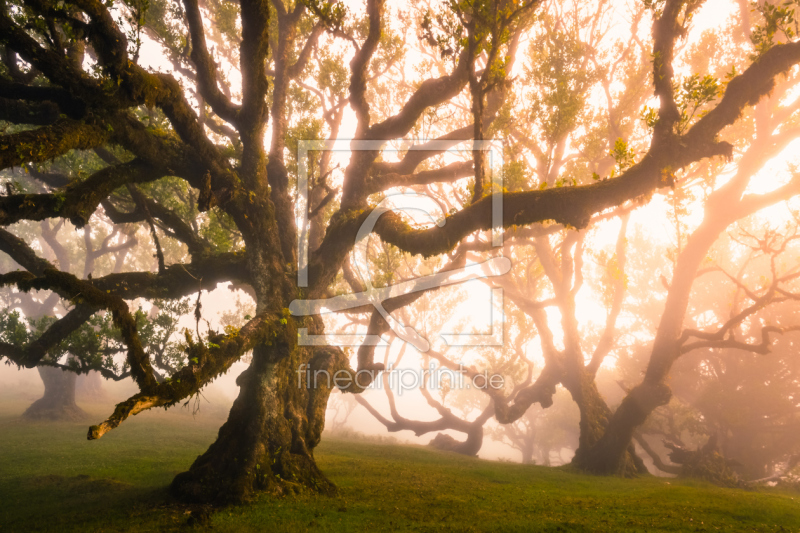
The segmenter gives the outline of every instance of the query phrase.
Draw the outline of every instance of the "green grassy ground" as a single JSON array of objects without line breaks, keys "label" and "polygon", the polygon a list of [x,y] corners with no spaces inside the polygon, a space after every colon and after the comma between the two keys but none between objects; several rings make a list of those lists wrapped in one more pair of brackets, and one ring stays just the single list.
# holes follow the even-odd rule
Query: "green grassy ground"
[{"label": "green grassy ground", "polygon": [[800,494],[724,489],[701,483],[646,477],[630,480],[584,476],[561,469],[482,461],[420,448],[328,439],[316,454],[322,468],[341,489],[338,497],[263,498],[249,505],[229,508],[213,515],[204,526],[187,526],[188,509],[170,502],[165,488],[175,474],[188,467],[213,439],[221,420],[194,419],[189,415],[154,413],[134,418],[96,442],[85,441],[86,424],[23,423],[11,416],[0,416],[0,531],[166,531],[170,530],[233,531],[757,531],[800,531]]}]

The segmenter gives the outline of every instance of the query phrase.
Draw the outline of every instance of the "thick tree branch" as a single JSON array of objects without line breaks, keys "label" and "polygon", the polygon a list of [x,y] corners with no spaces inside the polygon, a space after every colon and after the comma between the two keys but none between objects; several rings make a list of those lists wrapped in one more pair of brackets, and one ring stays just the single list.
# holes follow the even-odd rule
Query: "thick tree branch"
[{"label": "thick tree branch", "polygon": [[116,189],[127,184],[155,181],[164,175],[138,159],[131,162],[104,168],[83,181],[68,185],[63,190],[45,194],[18,194],[0,197],[0,225],[7,226],[21,220],[41,220],[57,217],[69,219],[76,227],[83,227],[95,211],[100,203]]},{"label": "thick tree branch", "polygon": [[259,343],[268,339],[276,343],[284,343],[292,347],[296,344],[297,331],[292,320],[287,324],[282,323],[282,316],[265,314],[254,317],[234,335],[211,334],[209,338],[209,346],[202,342],[193,342],[191,338],[187,337],[189,364],[171,376],[169,380],[157,384],[117,405],[113,414],[101,424],[89,427],[88,440],[97,439],[116,427],[129,417],[145,410],[155,407],[174,405],[179,401],[199,392],[201,388],[230,368],[233,363]]},{"label": "thick tree branch", "polygon": [[198,88],[205,101],[220,118],[234,125],[238,123],[241,108],[231,103],[220,90],[217,81],[217,67],[207,48],[202,18],[197,0],[183,0],[192,43],[190,56],[195,66],[197,73]]},{"label": "thick tree branch", "polygon": [[84,324],[98,310],[90,306],[81,304],[76,306],[62,318],[56,321],[36,339],[24,346],[18,346],[0,341],[0,356],[5,357],[17,365],[28,368],[33,368],[39,365],[48,352]]},{"label": "thick tree branch", "polygon": [[30,162],[44,162],[57,157],[75,149],[80,150],[90,149],[103,144],[110,138],[110,132],[101,124],[89,124],[77,122],[70,119],[60,119],[53,124],[36,129],[0,136],[0,170]]}]

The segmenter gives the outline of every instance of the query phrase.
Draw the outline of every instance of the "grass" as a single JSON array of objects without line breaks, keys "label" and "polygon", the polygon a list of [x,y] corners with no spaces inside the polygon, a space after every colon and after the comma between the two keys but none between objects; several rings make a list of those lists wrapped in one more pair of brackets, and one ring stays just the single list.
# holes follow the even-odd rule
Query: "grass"
[{"label": "grass", "polygon": [[651,477],[630,480],[587,476],[561,469],[483,461],[417,447],[326,439],[316,453],[320,466],[340,488],[337,498],[310,495],[283,499],[262,498],[248,505],[231,507],[216,513],[202,526],[187,526],[187,509],[170,501],[165,489],[175,474],[187,468],[214,438],[221,419],[195,419],[182,413],[150,413],[130,420],[97,442],[85,441],[86,424],[58,423],[25,423],[10,415],[0,415],[0,531],[309,531],[727,531],[800,531],[800,493],[723,489],[703,483]]}]

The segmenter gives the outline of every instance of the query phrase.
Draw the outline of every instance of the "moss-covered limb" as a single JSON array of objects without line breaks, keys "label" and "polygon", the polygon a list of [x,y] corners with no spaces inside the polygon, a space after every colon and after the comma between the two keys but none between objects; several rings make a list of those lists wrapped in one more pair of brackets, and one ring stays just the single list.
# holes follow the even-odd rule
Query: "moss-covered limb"
[{"label": "moss-covered limb", "polygon": [[83,150],[104,144],[110,136],[108,129],[99,124],[87,124],[68,119],[61,119],[51,125],[36,129],[7,135],[0,136],[0,169],[21,165],[28,162],[44,162],[57,157],[75,149]]},{"label": "moss-covered limb", "polygon": [[[399,162],[375,162],[372,166],[373,180],[385,174],[409,175],[413,173],[418,166],[425,160],[440,154],[445,151],[441,146],[444,140],[448,142],[448,149],[470,138],[474,129],[474,125],[470,124],[440,136],[432,140],[414,146],[406,152]],[[495,119],[508,94],[509,84],[504,83],[494,86],[487,95],[483,118],[484,124],[488,127]],[[432,148],[433,143],[437,143],[436,149]]]},{"label": "moss-covered limb", "polygon": [[216,64],[208,52],[202,20],[197,0],[184,0],[185,11],[191,38],[191,57],[196,69],[199,92],[217,115],[224,120],[237,125],[240,111],[240,107],[233,104],[222,94],[217,83],[217,69]]},{"label": "moss-covered limb", "polygon": [[[101,60],[108,61],[115,72],[113,86],[101,86],[79,69],[74,69],[52,50],[44,48],[4,13],[0,13],[0,32],[5,43],[40,70],[53,83],[67,88],[89,107],[117,116],[110,124],[115,140],[157,168],[174,169],[173,173],[190,180],[194,186],[199,188],[205,175],[210,172],[212,186],[218,197],[226,201],[239,182],[226,159],[220,155],[217,148],[205,135],[197,116],[187,101],[179,84],[172,76],[158,73],[149,73],[137,65],[126,60],[120,64],[121,53],[116,42],[113,51],[102,50]],[[134,117],[125,114],[122,110],[139,105],[158,106],[164,111],[182,142],[177,142],[145,134],[144,126]],[[102,3],[91,0],[84,0],[80,5],[93,17],[90,25],[94,28],[90,36],[102,44],[104,39],[116,39],[120,33]],[[102,142],[87,147],[99,146]]]},{"label": "moss-covered limb", "polygon": [[[397,114],[369,127],[369,107],[359,84],[360,80],[356,67],[357,54],[351,63],[352,70],[350,103],[355,107],[359,104],[361,110],[356,113],[359,120],[359,128],[356,133],[357,138],[382,140],[402,137],[411,129],[425,109],[445,102],[457,95],[463,88],[467,81],[467,61],[463,53],[452,73],[443,77],[425,80]],[[369,191],[367,181],[371,171],[371,167],[379,153],[371,151],[356,151],[345,175],[342,202],[343,209],[352,209],[363,205]]]},{"label": "moss-covered limb", "polygon": [[[721,102],[681,137],[670,136],[654,141],[645,157],[618,178],[583,186],[503,194],[503,225],[507,227],[551,220],[579,228],[586,227],[592,215],[670,184],[670,173],[703,158],[720,155],[730,157],[732,146],[715,140],[721,129],[735,121],[746,107],[753,104],[769,93],[774,84],[774,78],[800,61],[800,42],[776,46],[729,83]],[[408,252],[434,256],[449,251],[465,236],[477,230],[491,229],[491,194],[448,218],[444,226],[415,231],[394,214],[386,214],[376,223],[375,231],[385,240]],[[331,268],[338,269],[341,260],[352,246],[357,231],[367,214],[353,209],[334,218],[322,244],[310,260],[310,279],[312,284],[329,282]],[[321,257],[337,259],[322,262]]]},{"label": "moss-covered limb", "polygon": [[[264,136],[269,110],[267,99],[268,87],[266,67],[269,43],[270,6],[268,2],[260,0],[242,0],[241,5],[242,39],[240,46],[240,65],[242,77],[242,105],[241,116],[238,127],[242,143],[241,172],[242,179],[248,189],[259,195],[266,195],[267,191],[266,152],[264,148]],[[250,216],[260,216],[257,212]]]},{"label": "moss-covered limb", "polygon": [[9,100],[43,104],[49,102],[57,105],[60,112],[73,119],[78,120],[85,116],[86,109],[86,105],[67,91],[59,87],[51,86],[34,86],[23,83],[9,81],[0,77],[0,98],[4,98]]},{"label": "moss-covered limb", "polygon": [[[143,196],[141,200],[151,216],[159,221],[161,226],[173,237],[187,245],[189,253],[193,256],[199,256],[211,253],[211,245],[201,237],[176,213],[152,198]],[[139,209],[129,212],[121,212],[109,201],[102,204],[106,213],[115,224],[123,223],[138,222],[146,220],[145,214]]]},{"label": "moss-covered limb", "polygon": [[135,154],[151,164],[171,169],[170,173],[187,179],[195,188],[203,190],[207,180],[216,203],[230,211],[240,210],[241,206],[227,205],[230,200],[244,195],[241,181],[228,161],[207,137],[197,116],[188,102],[180,85],[172,76],[160,73],[149,73],[134,63],[129,65],[122,78],[121,88],[131,100],[131,104],[157,105],[167,116],[179,139],[158,137],[147,131],[136,118],[128,114],[115,123],[115,139]]},{"label": "moss-covered limb", "polygon": [[170,406],[193,395],[226,370],[245,353],[261,342],[276,343],[296,343],[297,332],[292,323],[282,324],[282,316],[265,314],[253,318],[235,334],[227,335],[211,334],[207,345],[201,341],[197,343],[187,335],[187,353],[190,363],[165,381],[137,394],[117,405],[114,412],[107,420],[90,428],[88,434],[88,440],[97,439],[118,426],[130,416],[154,407]]},{"label": "moss-covered limb", "polygon": [[[688,11],[690,3],[683,0],[666,0],[662,10],[655,18],[653,25],[653,72],[654,92],[660,102],[658,123],[655,128],[654,135],[660,139],[665,139],[673,135],[673,127],[680,118],[680,114],[676,103],[673,84],[674,71],[672,63],[675,55],[675,45],[678,38],[682,36],[685,30],[679,21],[680,16]],[[685,22],[689,19],[687,12]]]},{"label": "moss-covered limb", "polygon": [[419,118],[426,109],[446,102],[458,95],[467,83],[468,71],[468,65],[466,54],[462,54],[453,70],[450,74],[437,78],[428,79],[422,82],[416,90],[409,98],[397,114],[371,126],[363,138],[370,139],[380,139],[403,138],[413,127]]},{"label": "moss-covered limb", "polygon": [[22,284],[30,282],[37,278],[34,274],[24,271],[15,271],[10,273],[0,274],[0,287]]},{"label": "moss-covered limb", "polygon": [[394,173],[383,174],[379,177],[372,178],[368,184],[369,194],[384,191],[392,187],[418,185],[423,185],[435,183],[447,183],[474,175],[472,161],[452,163],[441,168],[432,170],[423,171],[416,173],[403,175]]},{"label": "moss-covered limb", "polygon": [[[591,185],[520,192],[503,194],[502,226],[524,225],[550,220],[577,228],[587,227],[592,215],[626,201],[650,193],[664,184],[659,166],[654,160],[646,160],[620,178],[598,182]],[[375,232],[384,240],[406,251],[431,256],[447,252],[464,237],[478,230],[489,230],[492,226],[492,195],[488,195],[447,218],[444,226],[421,230],[414,230],[397,215],[389,212],[381,217],[375,227]]]},{"label": "moss-covered limb", "polygon": [[128,300],[141,297],[148,298],[174,299],[195,293],[199,290],[213,290],[218,283],[229,281],[246,281],[248,277],[244,258],[239,254],[218,254],[207,256],[188,264],[174,264],[167,266],[162,273],[138,272],[118,273],[92,279],[90,283],[93,287]]},{"label": "moss-covered limb", "polygon": [[17,287],[26,292],[32,289],[43,290],[54,290],[74,303],[111,311],[114,323],[119,330],[122,338],[128,348],[127,361],[131,369],[131,374],[142,391],[147,391],[157,384],[149,359],[142,346],[137,331],[136,322],[128,307],[127,303],[120,297],[100,290],[87,281],[83,281],[71,274],[53,269],[46,269],[40,277],[17,283]]},{"label": "moss-covered limb", "polygon": [[130,112],[119,112],[112,122],[114,129],[114,140],[141,159],[158,169],[163,169],[166,173],[183,178],[195,188],[203,191],[207,186],[217,204],[231,214],[240,213],[247,196],[236,173],[222,158],[217,159],[218,151],[214,148],[207,152],[194,147],[174,134],[159,135],[149,130]]},{"label": "moss-covered limb", "polygon": [[[242,282],[250,282],[245,255],[241,253],[202,254],[189,263],[180,263],[167,266],[162,273],[144,272],[115,273],[80,282],[111,296],[129,300],[142,297],[146,298],[175,299],[203,290],[211,290],[219,283],[227,281]],[[0,251],[4,252],[27,270],[5,274],[7,280],[4,284],[15,284],[19,281],[32,283],[48,269],[55,269],[52,263],[39,257],[26,242],[0,227]],[[72,296],[55,285],[52,289],[58,291],[66,298]],[[47,281],[43,279],[36,282],[45,286]]]},{"label": "moss-covered limb", "polygon": [[137,65],[131,63],[123,75],[121,87],[135,104],[154,105],[159,107],[169,119],[172,126],[182,141],[189,146],[192,159],[203,165],[212,175],[212,188],[231,187],[237,182],[232,169],[226,158],[222,156],[217,146],[212,143],[205,134],[196,114],[184,95],[183,89],[174,77],[161,73],[150,73]]},{"label": "moss-covered limb", "polygon": [[90,306],[84,305],[77,305],[63,317],[52,324],[36,339],[24,346],[18,346],[0,341],[0,356],[8,358],[12,362],[20,366],[31,368],[38,366],[49,350],[56,346],[84,324],[98,310]]},{"label": "moss-covered limb", "polygon": [[140,160],[136,159],[130,162],[104,168],[83,181],[68,185],[64,189],[48,194],[18,194],[0,197],[0,225],[6,226],[21,220],[42,220],[56,217],[67,218],[77,227],[83,227],[95,211],[102,200],[109,196],[114,190],[126,184],[154,181],[165,175]]},{"label": "moss-covered limb", "polygon": [[250,129],[258,123],[266,120],[268,109],[266,98],[267,90],[266,67],[266,59],[268,54],[270,14],[268,2],[256,0],[246,0],[241,2],[242,42],[240,46],[240,62],[243,80],[242,93],[242,120],[239,126],[240,131]]},{"label": "moss-covered limb", "polygon": [[59,118],[59,109],[53,102],[30,102],[14,100],[0,97],[0,120],[10,122],[16,124],[26,124],[43,126],[52,124]]},{"label": "moss-covered limb", "polygon": [[[98,108],[107,118],[107,126],[113,133],[108,140],[120,144],[160,172],[179,176],[189,181],[195,188],[202,189],[208,181],[209,194],[216,203],[230,212],[242,212],[242,205],[227,205],[232,198],[245,197],[241,183],[226,158],[221,156],[217,147],[206,137],[198,118],[184,96],[182,88],[172,76],[148,72],[132,62],[119,60],[125,52],[117,40],[120,34],[104,5],[92,0],[85,0],[79,5],[90,17],[89,28],[82,29],[95,46],[102,48],[102,43],[110,39],[115,43],[114,50],[100,50],[100,61],[109,68],[110,83],[101,84],[89,77],[81,70],[64,65],[60,55],[41,45],[4,13],[0,14],[0,27],[6,30],[2,38],[8,45],[40,70],[51,83],[61,85],[82,100],[87,109]],[[125,109],[143,104],[162,108],[177,135],[148,131],[138,119]],[[46,158],[26,158],[26,160],[37,160]]]},{"label": "moss-covered limb", "polygon": [[[503,226],[523,225],[552,220],[574,227],[585,227],[594,213],[648,193],[664,185],[659,164],[653,158],[647,159],[619,178],[584,186],[509,193],[503,194]],[[374,230],[383,240],[411,253],[431,256],[449,252],[465,237],[478,230],[489,230],[492,226],[492,195],[488,195],[447,218],[444,225],[420,230],[412,228],[399,216],[390,212],[381,216]],[[332,219],[322,245],[310,255],[309,278],[313,288],[327,286],[342,260],[354,244],[357,232],[370,212],[354,210],[348,213],[340,213]]]},{"label": "moss-covered limb", "polygon": [[0,227],[0,250],[8,255],[21,266],[34,275],[41,275],[45,270],[54,268],[53,264],[37,255],[33,249],[22,239]]},{"label": "moss-covered limb", "polygon": [[103,65],[113,73],[118,75],[128,65],[128,41],[125,35],[118,27],[115,20],[102,3],[96,0],[74,0],[74,5],[83,11],[90,17],[86,27],[86,33]]},{"label": "moss-covered limb", "polygon": [[200,188],[207,169],[195,155],[190,146],[183,142],[175,133],[152,132],[135,116],[131,112],[121,111],[115,115],[112,124],[114,131],[114,141],[118,143],[140,159],[157,168],[166,170],[170,174],[184,178],[196,188]]},{"label": "moss-covered limb", "polygon": [[356,52],[350,63],[351,75],[349,89],[349,102],[355,113],[357,121],[356,138],[361,138],[370,126],[370,112],[366,94],[367,88],[367,67],[378,46],[382,31],[384,0],[368,0],[366,7],[368,22],[368,31],[366,40]]},{"label": "moss-covered limb", "polygon": [[3,8],[0,12],[0,43],[4,44],[33,66],[35,70],[44,74],[54,84],[64,88],[73,95],[81,95],[81,99],[85,101],[86,92],[88,88],[96,100],[102,92],[98,84],[80,68],[65,59],[62,52],[43,47],[39,42],[19,26]]},{"label": "moss-covered limb", "polygon": [[[583,186],[547,189],[503,194],[502,225],[506,227],[529,224],[551,220],[573,227],[584,228],[594,214],[646,194],[666,185],[662,170],[675,162],[671,150],[659,152],[657,157],[650,155],[618,178]],[[446,218],[445,225],[420,230],[412,228],[399,215],[389,212],[379,217],[374,230],[383,240],[411,253],[431,256],[449,252],[465,237],[479,230],[489,230],[492,226],[493,195],[489,195]],[[334,215],[322,244],[310,257],[309,278],[312,287],[327,285],[335,274],[342,260],[354,244],[357,232],[370,212],[354,210]]]},{"label": "moss-covered limb", "polygon": [[158,398],[144,393],[140,393],[133,396],[129,399],[117,405],[113,414],[106,420],[98,425],[91,426],[88,431],[87,440],[94,440],[99,438],[109,431],[117,427],[126,419],[130,416],[135,415],[145,410],[162,405],[164,403],[158,403]]},{"label": "moss-covered limb", "polygon": [[705,142],[736,121],[746,107],[755,105],[763,97],[771,93],[774,88],[778,75],[785,73],[800,61],[800,41],[775,45],[761,56],[739,75],[733,78],[727,85],[723,97],[716,106],[696,122],[682,138],[682,143],[688,151],[696,144]]}]

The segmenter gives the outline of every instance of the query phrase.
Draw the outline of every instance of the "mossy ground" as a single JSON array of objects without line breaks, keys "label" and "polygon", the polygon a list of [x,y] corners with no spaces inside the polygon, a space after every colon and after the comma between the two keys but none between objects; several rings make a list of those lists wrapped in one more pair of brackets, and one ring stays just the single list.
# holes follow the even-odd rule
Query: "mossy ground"
[{"label": "mossy ground", "polygon": [[24,531],[348,531],[800,531],[800,494],[769,490],[751,491],[718,488],[707,484],[644,476],[636,479],[585,476],[562,469],[483,461],[418,447],[325,439],[316,456],[322,469],[340,488],[337,498],[309,495],[279,499],[261,498],[248,505],[227,508],[213,514],[202,525],[187,525],[191,509],[171,502],[165,488],[176,473],[186,469],[213,439],[222,419],[206,416],[194,418],[184,410],[138,415],[98,441],[86,441],[86,424],[21,422],[8,404],[0,406],[0,532]]}]

